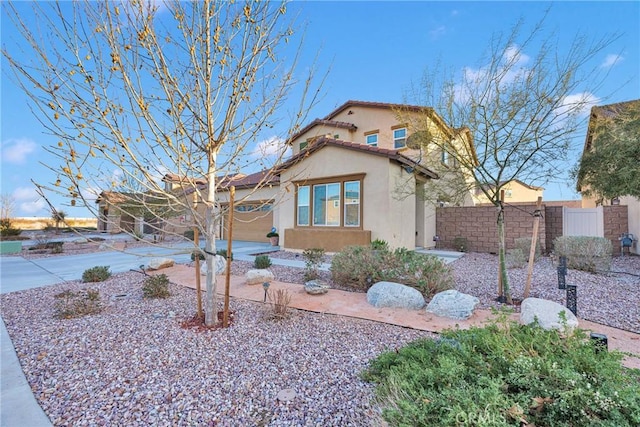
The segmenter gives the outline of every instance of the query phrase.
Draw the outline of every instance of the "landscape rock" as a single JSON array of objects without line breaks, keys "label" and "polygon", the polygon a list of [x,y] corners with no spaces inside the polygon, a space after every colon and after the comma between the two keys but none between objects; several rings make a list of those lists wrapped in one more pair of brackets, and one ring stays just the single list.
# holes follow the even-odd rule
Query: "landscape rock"
[{"label": "landscape rock", "polygon": [[157,270],[165,268],[172,267],[175,263],[175,261],[170,258],[159,257],[155,258],[152,258],[149,262],[147,266],[147,269],[152,270]]},{"label": "landscape rock", "polygon": [[398,283],[381,281],[374,284],[367,292],[367,302],[375,307],[409,308],[407,309],[421,309],[426,304],[423,295],[417,289]]},{"label": "landscape rock", "polygon": [[319,295],[327,293],[330,288],[328,284],[320,280],[315,279],[305,282],[304,287],[305,291],[309,294],[314,295]]},{"label": "landscape rock", "polygon": [[[216,255],[214,260],[215,272],[216,275],[221,275],[226,273],[227,263],[226,258],[220,255]],[[205,261],[201,260],[200,263],[200,275],[207,275],[207,265]]]},{"label": "landscape rock", "polygon": [[480,301],[477,297],[462,293],[456,290],[448,290],[436,294],[429,303],[426,309],[427,312],[432,313],[438,316],[461,320],[467,319],[472,316],[474,310]]},{"label": "landscape rock", "polygon": [[264,269],[252,269],[248,270],[245,276],[246,278],[246,284],[251,285],[261,284],[265,282],[269,282],[275,280],[275,276],[270,270]]},{"label": "landscape rock", "polygon": [[544,329],[548,330],[552,329],[563,330],[564,328],[559,316],[561,312],[564,312],[566,317],[566,324],[568,329],[572,330],[578,326],[578,320],[574,314],[567,308],[560,304],[553,301],[537,298],[525,298],[521,305],[520,323],[525,324],[530,324],[537,320],[539,325]]}]

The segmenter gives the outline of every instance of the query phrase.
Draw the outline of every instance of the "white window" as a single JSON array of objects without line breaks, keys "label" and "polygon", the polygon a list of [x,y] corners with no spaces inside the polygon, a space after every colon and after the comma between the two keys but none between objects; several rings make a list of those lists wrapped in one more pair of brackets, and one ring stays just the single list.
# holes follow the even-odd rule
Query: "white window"
[{"label": "white window", "polygon": [[344,225],[346,227],[358,227],[360,224],[360,181],[348,181],[344,183]]},{"label": "white window", "polygon": [[297,203],[297,226],[310,226],[309,217],[310,203],[310,198],[309,185],[305,186],[298,186]]},{"label": "white window", "polygon": [[372,147],[377,147],[378,143],[378,135],[379,134],[375,133],[366,136],[366,141],[367,145],[374,146]]},{"label": "white window", "polygon": [[401,128],[393,130],[393,136],[394,148],[397,149],[402,148],[406,146],[406,138],[407,132],[406,128]]},{"label": "white window", "polygon": [[[318,184],[313,186],[313,226],[340,226],[340,183],[330,183],[328,184]],[[337,208],[334,201],[337,201]]]}]

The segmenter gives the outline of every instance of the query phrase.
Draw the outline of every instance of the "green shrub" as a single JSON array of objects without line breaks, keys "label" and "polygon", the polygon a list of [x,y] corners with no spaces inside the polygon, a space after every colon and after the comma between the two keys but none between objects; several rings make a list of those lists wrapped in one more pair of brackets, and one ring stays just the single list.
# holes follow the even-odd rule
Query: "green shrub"
[{"label": "green shrub", "polygon": [[46,249],[50,249],[52,254],[58,254],[63,252],[63,248],[64,242],[60,241],[52,241],[47,243],[46,243],[45,247]]},{"label": "green shrub", "polygon": [[216,254],[221,256],[228,260],[233,261],[233,253],[230,254],[230,257],[227,257],[227,250],[225,249],[221,249],[216,251]]},{"label": "green shrub", "polygon": [[[528,262],[531,246],[531,237],[524,237],[522,238],[515,238],[515,249],[520,249],[525,256],[525,262]],[[536,245],[534,255],[534,261],[538,260],[541,255],[541,251],[540,240],[536,239]]]},{"label": "green shrub", "polygon": [[379,239],[375,239],[377,240],[372,241],[370,247],[374,250],[389,250],[389,248],[388,244],[385,240]]},{"label": "green shrub", "polygon": [[435,293],[452,288],[453,278],[450,268],[437,257],[419,253],[403,248],[397,249],[393,252],[386,250],[375,250],[370,247],[358,246],[351,246],[338,253],[333,258],[331,268],[332,280],[345,287],[360,291],[366,291],[373,284],[379,281],[393,281],[411,286],[419,290],[427,298],[431,298]]},{"label": "green shrub", "polygon": [[101,282],[107,279],[111,276],[111,272],[109,270],[109,266],[95,266],[84,271],[82,277],[82,282]]},{"label": "green shrub", "polygon": [[7,218],[2,218],[4,219],[0,219],[0,237],[12,237],[20,235],[23,230],[13,227],[11,219]]},{"label": "green shrub", "polygon": [[100,313],[102,310],[99,291],[89,289],[76,292],[68,290],[53,296],[56,300],[54,305],[55,317],[62,319],[74,318],[92,314]]},{"label": "green shrub", "polygon": [[602,271],[608,271],[610,268],[612,253],[612,245],[610,240],[602,237],[580,236],[561,236],[554,239],[554,250],[558,256],[565,256],[567,259],[567,267],[573,269],[582,270],[591,272]]},{"label": "green shrub", "polygon": [[456,250],[462,252],[468,252],[469,248],[468,242],[467,238],[463,237],[455,237],[453,243],[455,251]]},{"label": "green shrub", "polygon": [[195,261],[197,255],[200,260],[205,260],[205,254],[198,250],[194,250],[191,254],[191,261]]},{"label": "green shrub", "polygon": [[169,290],[168,289],[169,281],[168,277],[164,274],[160,274],[158,275],[150,276],[146,278],[143,284],[143,294],[144,298],[166,298],[170,296]]},{"label": "green shrub", "polygon": [[415,288],[421,292],[426,299],[430,299],[434,295],[439,292],[452,288],[453,284],[453,276],[449,267],[441,260],[436,256],[420,253],[404,248],[397,248],[392,255],[392,266],[380,272],[383,280],[401,283]]},{"label": "green shrub", "polygon": [[190,229],[188,230],[186,230],[183,234],[184,237],[192,241],[195,239],[194,232],[194,230]]},{"label": "green shrub", "polygon": [[516,248],[508,251],[506,255],[506,264],[507,268],[520,268],[525,266],[527,263],[528,254],[526,256],[522,249]]},{"label": "green shrub", "polygon": [[505,318],[482,328],[475,327],[468,330],[451,330],[444,332],[440,340],[420,339],[403,348],[389,351],[374,359],[362,376],[366,380],[377,384],[376,395],[383,409],[383,417],[391,426],[516,426],[520,425],[553,426],[640,426],[640,370],[626,370],[621,364],[623,356],[620,352],[596,351],[594,340],[587,340],[584,332],[548,331],[536,326],[526,326]]},{"label": "green shrub", "polygon": [[381,274],[387,267],[391,265],[391,255],[389,251],[374,251],[370,247],[360,246],[347,246],[340,252],[334,255],[331,265],[331,273],[333,281],[345,287],[360,291],[367,291],[371,285],[381,280]]},{"label": "green shrub", "polygon": [[316,279],[320,277],[319,272],[319,268],[324,258],[325,250],[321,248],[308,248],[303,251],[303,257],[305,260],[305,267],[304,280],[308,281]]},{"label": "green shrub", "polygon": [[271,261],[268,255],[259,255],[255,257],[254,264],[255,268],[260,269],[265,269],[271,266]]}]

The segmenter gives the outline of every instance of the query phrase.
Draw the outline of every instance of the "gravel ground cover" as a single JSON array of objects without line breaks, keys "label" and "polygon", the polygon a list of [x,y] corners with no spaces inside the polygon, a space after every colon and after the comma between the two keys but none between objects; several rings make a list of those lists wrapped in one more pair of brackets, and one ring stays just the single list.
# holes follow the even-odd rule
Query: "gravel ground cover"
[{"label": "gravel ground cover", "polygon": [[[235,323],[228,329],[200,331],[180,325],[195,313],[195,291],[171,284],[171,297],[165,300],[146,300],[142,298],[142,274],[131,272],[116,275],[104,282],[89,284],[74,282],[2,295],[2,315],[36,399],[55,426],[108,425],[145,426],[149,425],[250,426],[358,426],[375,425],[379,412],[371,403],[373,389],[357,377],[370,360],[384,350],[397,348],[419,337],[432,336],[428,333],[369,321],[296,311],[286,320],[269,320],[269,307],[259,303],[231,300]],[[54,296],[62,290],[99,289],[105,309],[103,313],[75,319],[57,320],[54,316]],[[281,396],[291,389],[295,395],[290,401]]]}]

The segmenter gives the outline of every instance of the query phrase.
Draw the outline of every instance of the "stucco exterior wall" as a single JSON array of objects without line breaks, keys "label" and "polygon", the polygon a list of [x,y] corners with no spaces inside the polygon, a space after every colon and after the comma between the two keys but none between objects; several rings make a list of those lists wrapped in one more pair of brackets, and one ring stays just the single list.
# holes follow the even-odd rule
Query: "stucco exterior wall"
[{"label": "stucco exterior wall", "polygon": [[[543,197],[543,189],[536,190],[523,185],[518,182],[512,181],[505,185],[502,189],[505,190],[505,203],[512,203],[536,202],[538,197]],[[477,205],[489,204],[491,203],[483,193],[474,196],[476,206]]]},{"label": "stucco exterior wall", "polygon": [[[414,248],[415,222],[415,195],[399,198],[394,193],[394,185],[407,180],[406,173],[397,165],[390,162],[387,158],[329,146],[323,148],[307,159],[283,172],[281,176],[281,192],[283,196],[279,201],[279,224],[281,230],[295,228],[295,186],[292,182],[356,174],[364,174],[361,191],[362,229],[371,231],[371,240],[382,239],[394,247],[403,246]],[[309,229],[340,232],[340,227],[299,227],[297,228]],[[288,248],[286,232],[281,236],[280,245]],[[415,186],[414,178],[410,176],[409,185]]]}]

